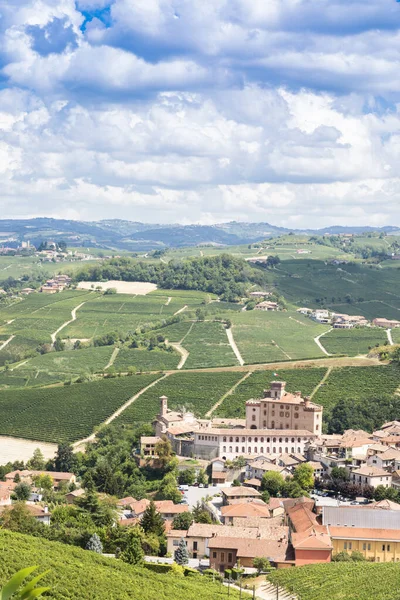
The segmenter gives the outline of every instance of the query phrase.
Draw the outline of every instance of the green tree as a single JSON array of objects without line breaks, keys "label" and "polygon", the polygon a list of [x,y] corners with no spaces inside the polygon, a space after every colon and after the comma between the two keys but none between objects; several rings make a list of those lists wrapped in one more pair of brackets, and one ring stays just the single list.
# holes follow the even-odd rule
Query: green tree
[{"label": "green tree", "polygon": [[312,489],[314,485],[314,470],[312,466],[308,463],[304,463],[297,466],[294,471],[293,476],[294,481],[297,482],[302,489],[307,490]]},{"label": "green tree", "polygon": [[162,467],[165,467],[171,459],[173,455],[172,450],[172,446],[169,440],[164,436],[155,446],[155,453]]},{"label": "green tree", "polygon": [[195,483],[196,479],[196,472],[194,468],[190,467],[179,472],[178,480],[179,484],[186,485],[192,485]]},{"label": "green tree", "polygon": [[55,459],[55,467],[56,471],[63,472],[73,472],[76,466],[76,460],[74,455],[72,446],[66,443],[63,443],[58,445],[57,451]]},{"label": "green tree", "polygon": [[38,524],[35,519],[30,513],[25,503],[20,501],[19,501],[9,507],[6,507],[1,514],[0,521],[0,525],[6,529],[22,533],[32,533],[38,528]]},{"label": "green tree", "polygon": [[267,504],[269,503],[270,499],[270,493],[266,490],[265,490],[261,492],[261,497],[263,501]]},{"label": "green tree", "polygon": [[194,521],[194,517],[192,513],[190,512],[183,512],[185,513],[180,513],[175,516],[172,523],[172,528],[176,530],[188,530],[190,526],[193,522]]},{"label": "green tree", "polygon": [[46,474],[41,474],[43,475],[37,475],[33,477],[33,480],[36,486],[44,490],[48,491],[52,490],[54,486],[54,482],[50,475]]},{"label": "green tree", "polygon": [[54,347],[55,351],[59,352],[65,350],[65,343],[60,339],[62,338],[56,338],[55,342],[54,343]]},{"label": "green tree", "polygon": [[276,497],[280,492],[284,484],[284,478],[280,473],[272,471],[268,471],[262,476],[261,487],[261,491],[268,491],[272,497]]},{"label": "green tree", "polygon": [[14,488],[14,493],[17,499],[21,501],[26,501],[30,498],[32,490],[30,485],[26,482],[21,482]]},{"label": "green tree", "polygon": [[177,564],[182,566],[188,564],[189,560],[189,556],[186,544],[184,538],[181,538],[178,547],[176,551],[174,557]]},{"label": "green tree", "polygon": [[131,537],[129,543],[121,555],[121,558],[124,562],[135,565],[139,565],[143,562],[144,554],[139,537]]},{"label": "green tree", "polygon": [[208,477],[205,470],[204,469],[200,469],[198,474],[197,477],[197,481],[198,483],[203,485],[207,485],[208,481]]},{"label": "green tree", "polygon": [[34,452],[32,458],[28,461],[27,466],[29,469],[34,470],[43,470],[45,467],[45,459],[43,454],[40,449],[41,448],[37,448]]},{"label": "green tree", "polygon": [[164,521],[160,514],[156,511],[155,503],[152,501],[145,511],[141,520],[141,525],[144,531],[149,534],[152,533],[158,536],[164,535],[165,531],[165,526]]},{"label": "green tree", "polygon": [[374,498],[376,501],[380,501],[385,499],[386,497],[386,488],[382,485],[378,485],[375,489],[374,494]]},{"label": "green tree", "polygon": [[198,523],[211,524],[214,522],[210,514],[207,510],[203,508],[199,501],[194,507],[192,512],[194,519],[195,522]]},{"label": "green tree", "polygon": [[257,569],[257,573],[259,576],[262,572],[266,572],[271,569],[271,565],[269,560],[265,557],[255,557],[253,560],[253,566]]}]

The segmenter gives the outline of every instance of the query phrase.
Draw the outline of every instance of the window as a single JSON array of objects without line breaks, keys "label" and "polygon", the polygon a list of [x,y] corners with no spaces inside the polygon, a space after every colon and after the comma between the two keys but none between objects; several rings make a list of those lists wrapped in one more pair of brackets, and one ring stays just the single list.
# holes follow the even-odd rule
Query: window
[{"label": "window", "polygon": [[284,438],[279,438],[279,443],[282,443],[282,439]]},{"label": "window", "polygon": [[242,437],[242,443],[245,443],[246,439],[245,437]]},{"label": "window", "polygon": [[295,438],[291,438],[291,442],[294,443],[295,442]]},{"label": "window", "polygon": [[248,451],[248,453],[251,454],[251,449],[249,446]]},{"label": "window", "polygon": [[344,542],[344,550],[347,550],[347,542]]},{"label": "window", "polygon": [[258,442],[258,437],[255,437],[254,440],[254,442]]},{"label": "window", "polygon": [[319,426],[317,423],[316,428],[317,432],[319,430]]},{"label": "window", "polygon": [[254,415],[252,415],[252,420],[253,422],[256,421],[256,416]]},{"label": "window", "polygon": [[280,405],[280,409],[284,409],[284,405]]},{"label": "window", "polygon": [[368,543],[368,547],[367,545],[369,552],[371,549],[371,545],[372,544]]},{"label": "window", "polygon": [[229,440],[229,442],[233,442],[233,437],[230,437]]},{"label": "window", "polygon": [[224,443],[225,441],[226,443],[227,439],[224,435],[223,440]]},{"label": "window", "polygon": [[245,447],[243,445],[242,447],[242,453],[246,452],[245,451]]},{"label": "window", "polygon": [[269,436],[267,439],[267,443],[270,443],[270,439]]},{"label": "window", "polygon": [[288,447],[285,448],[285,453],[288,453]]},{"label": "window", "polygon": [[363,550],[365,551],[367,547],[367,544],[365,543],[363,543]]},{"label": "window", "polygon": [[284,417],[284,412],[280,412],[279,415],[281,418]]},{"label": "window", "polygon": [[282,452],[282,447],[280,447],[279,450],[279,454],[283,453]]},{"label": "window", "polygon": [[272,429],[276,428],[275,427],[275,421],[272,421],[271,426]]},{"label": "window", "polygon": [[291,450],[292,453],[296,452],[295,451],[295,447],[292,447]]},{"label": "window", "polygon": [[295,411],[299,411],[299,407],[297,406],[295,406]]},{"label": "window", "polygon": [[301,441],[301,438],[298,438],[298,443],[302,442]]},{"label": "window", "polygon": [[257,411],[255,410],[257,409],[253,408],[253,412]]},{"label": "window", "polygon": [[229,447],[229,452],[232,453],[232,446]]},{"label": "window", "polygon": [[262,446],[260,449],[260,453],[264,453],[264,449]]},{"label": "window", "polygon": [[350,551],[352,548],[352,542],[351,543],[350,541],[348,546]]},{"label": "window", "polygon": [[235,448],[235,452],[238,453],[239,452],[239,448],[237,445]]},{"label": "window", "polygon": [[294,418],[299,418],[299,414],[297,413],[295,413],[294,416]]},{"label": "window", "polygon": [[289,424],[286,424],[286,429],[289,429]]},{"label": "window", "polygon": [[382,551],[385,551],[385,544],[383,544],[382,547]]},{"label": "window", "polygon": [[387,551],[390,551],[390,544],[388,544],[387,547]]},{"label": "window", "polygon": [[273,441],[275,443],[277,441],[275,437],[274,436]]},{"label": "window", "polygon": [[258,451],[256,446],[254,449],[254,453],[257,454]]},{"label": "window", "polygon": [[252,438],[250,436],[248,439],[248,443],[251,443],[252,442]]},{"label": "window", "polygon": [[228,553],[228,562],[231,563],[232,561],[232,553]]},{"label": "window", "polygon": [[226,446],[223,446],[223,452],[226,452]]},{"label": "window", "polygon": [[264,411],[264,416],[268,415],[267,414],[267,412],[265,409]]},{"label": "window", "polygon": [[276,447],[273,447],[273,454],[276,454]]},{"label": "window", "polygon": [[288,443],[289,440],[287,439],[289,438],[285,438],[285,443]]},{"label": "window", "polygon": [[289,412],[286,412],[285,415],[286,418],[289,418],[290,415]]},{"label": "window", "polygon": [[239,437],[236,437],[235,440],[236,443],[239,443]]},{"label": "window", "polygon": [[198,543],[199,542],[195,541],[193,543],[193,550],[196,551],[198,550]]},{"label": "window", "polygon": [[224,561],[225,559],[225,553],[223,552],[221,552],[221,561]]},{"label": "window", "polygon": [[272,411],[271,415],[272,413],[272,416],[275,416],[275,411]]},{"label": "window", "polygon": [[263,423],[263,427],[265,427],[266,429],[267,425],[267,421],[264,420]]},{"label": "window", "polygon": [[179,546],[179,540],[173,540],[173,546]]},{"label": "window", "polygon": [[298,453],[301,453],[301,449],[302,448],[298,447]]}]

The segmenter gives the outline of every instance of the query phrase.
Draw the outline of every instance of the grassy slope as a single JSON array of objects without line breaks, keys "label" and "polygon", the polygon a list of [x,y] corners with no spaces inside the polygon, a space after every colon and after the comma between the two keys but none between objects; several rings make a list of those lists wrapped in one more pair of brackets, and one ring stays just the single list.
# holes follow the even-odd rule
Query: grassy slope
[{"label": "grassy slope", "polygon": [[[144,568],[134,567],[117,560],[100,556],[95,553],[59,543],[5,531],[0,531],[0,586],[19,569],[27,566],[38,565],[38,573],[50,569],[50,572],[42,582],[51,587],[50,599],[59,600],[196,600],[200,597],[206,600],[212,600],[227,597],[228,590],[204,577],[175,577],[171,575],[161,575]],[[230,590],[232,598],[238,597],[237,592]]]},{"label": "grassy slope", "polygon": [[268,577],[271,581],[285,587],[303,600],[398,600],[399,596],[400,567],[399,563],[333,563],[307,566],[290,569],[275,570]]},{"label": "grassy slope", "polygon": [[183,343],[184,348],[188,350],[189,355],[184,367],[188,369],[195,368],[237,365],[238,362],[229,343],[224,325],[219,322],[195,322]]},{"label": "grassy slope", "polygon": [[146,349],[134,349],[122,348],[119,352],[114,362],[114,366],[117,371],[126,371],[130,367],[135,367],[137,371],[142,370],[146,371],[176,369],[181,357],[177,352],[171,352],[154,350],[150,351]]}]

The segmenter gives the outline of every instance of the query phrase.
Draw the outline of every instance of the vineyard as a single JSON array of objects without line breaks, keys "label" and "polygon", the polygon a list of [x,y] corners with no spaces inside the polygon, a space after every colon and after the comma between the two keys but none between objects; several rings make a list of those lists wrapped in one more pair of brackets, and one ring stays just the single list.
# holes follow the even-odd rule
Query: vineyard
[{"label": "vineyard", "polygon": [[147,349],[134,349],[122,348],[119,352],[114,362],[113,367],[118,371],[126,372],[130,367],[134,367],[138,371],[142,370],[145,371],[170,370],[176,369],[180,359],[180,355],[176,352],[164,351],[155,349],[150,351]]},{"label": "vineyard", "polygon": [[386,331],[382,329],[369,327],[357,328],[347,330],[335,329],[324,335],[321,341],[328,353],[333,354],[346,354],[350,356],[355,356],[361,354],[367,354],[370,348],[377,345],[383,345],[387,340]]},{"label": "vineyard", "polygon": [[2,416],[0,424],[0,434],[51,442],[71,442],[91,434],[94,428],[102,423],[126,401],[157,378],[157,375],[138,375],[134,376],[109,379],[83,384],[76,384],[58,387],[3,391],[0,397],[0,411]]},{"label": "vineyard", "polygon": [[237,365],[238,362],[230,345],[226,334],[226,330],[223,324],[219,322],[195,322],[189,333],[185,338],[183,344],[184,348],[189,351],[189,356],[185,364],[185,369],[219,366],[224,366]]},{"label": "vineyard", "polygon": [[314,338],[329,329],[325,326],[317,324],[296,312],[267,312],[255,310],[237,313],[232,313],[229,317],[232,322],[233,335],[242,356],[246,364],[262,363],[295,359],[324,357],[323,353],[314,341]]},{"label": "vineyard", "polygon": [[[51,588],[49,597],[55,600],[152,600],[170,599],[177,600],[221,600],[228,597],[228,589],[205,576],[178,577],[167,574],[160,574],[143,567],[132,566],[120,560],[104,557],[99,554],[57,542],[51,542],[39,537],[33,537],[8,531],[0,530],[0,587],[17,571],[30,565],[38,565],[37,573],[47,572],[42,584]],[[230,588],[230,597],[234,600],[239,598],[239,592]]]},{"label": "vineyard", "polygon": [[245,416],[245,401],[252,398],[262,398],[264,389],[269,389],[272,380],[287,381],[286,390],[290,392],[301,391],[303,396],[309,395],[323,378],[327,370],[326,368],[306,368],[304,369],[281,369],[275,372],[278,376],[274,376],[274,371],[255,371],[239,385],[235,389],[232,394],[226,397],[213,416],[241,418]]},{"label": "vineyard", "polygon": [[268,576],[269,581],[285,588],[291,593],[295,594],[298,600],[399,600],[400,563],[380,563],[382,564],[364,562],[338,563],[318,564],[288,569],[278,569],[271,572]]},{"label": "vineyard", "polygon": [[168,396],[168,406],[172,409],[184,407],[189,411],[193,411],[196,416],[204,416],[221,397],[227,392],[243,377],[243,373],[237,372],[223,372],[209,373],[205,372],[187,373],[182,372],[173,374],[162,380],[142,395],[128,408],[120,415],[116,421],[128,424],[133,424],[137,422],[149,422],[159,413],[159,397],[163,395]]}]

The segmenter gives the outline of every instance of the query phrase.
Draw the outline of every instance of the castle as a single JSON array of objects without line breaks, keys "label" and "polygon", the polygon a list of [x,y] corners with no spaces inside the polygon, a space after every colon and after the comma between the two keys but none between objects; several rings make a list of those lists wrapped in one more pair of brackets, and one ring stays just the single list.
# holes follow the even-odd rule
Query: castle
[{"label": "castle", "polygon": [[168,410],[168,399],[164,396],[160,398],[160,411],[153,423],[156,435],[152,438],[143,438],[141,445],[143,454],[154,455],[154,445],[165,434],[170,441],[175,452],[180,455],[206,459],[221,458],[225,460],[232,460],[240,456],[252,457],[267,454],[298,453],[305,454],[309,444],[321,435],[323,407],[314,403],[307,397],[303,398],[300,392],[290,393],[285,391],[286,382],[272,381],[269,391],[265,389],[263,399],[251,399],[246,402],[246,421],[239,419],[196,419],[192,413],[176,412]]}]

